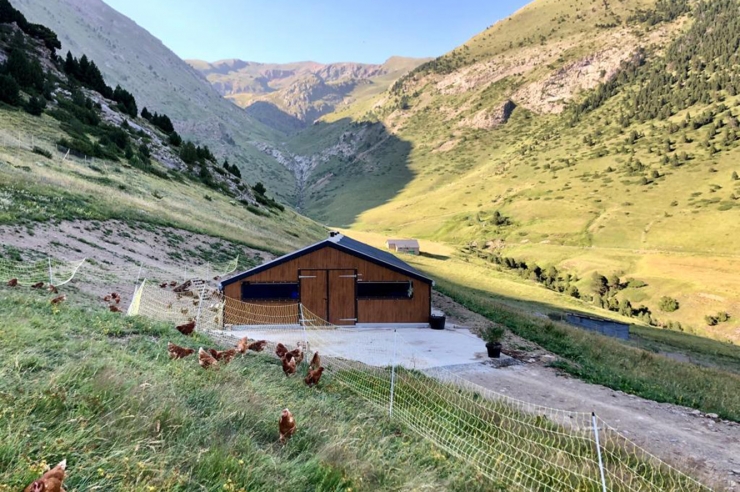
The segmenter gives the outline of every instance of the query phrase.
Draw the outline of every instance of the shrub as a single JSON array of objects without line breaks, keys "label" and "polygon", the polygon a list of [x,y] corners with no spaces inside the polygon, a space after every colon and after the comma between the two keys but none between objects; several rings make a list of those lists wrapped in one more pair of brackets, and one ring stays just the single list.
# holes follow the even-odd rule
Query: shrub
[{"label": "shrub", "polygon": [[667,296],[663,296],[659,301],[658,305],[660,310],[664,312],[676,312],[679,308],[679,302],[675,299]]},{"label": "shrub", "polygon": [[632,278],[627,278],[626,283],[628,288],[642,288],[647,286],[647,285],[644,281]]},{"label": "shrub", "polygon": [[44,149],[37,146],[34,146],[32,150],[35,154],[41,155],[49,159],[52,159],[52,154],[48,151]]},{"label": "shrub", "polygon": [[44,98],[40,97],[32,96],[26,104],[24,110],[33,116],[42,116],[43,112],[46,107],[46,102]]},{"label": "shrub", "polygon": [[487,343],[498,343],[502,340],[505,333],[505,328],[501,325],[495,324],[491,324],[482,331],[481,336]]}]

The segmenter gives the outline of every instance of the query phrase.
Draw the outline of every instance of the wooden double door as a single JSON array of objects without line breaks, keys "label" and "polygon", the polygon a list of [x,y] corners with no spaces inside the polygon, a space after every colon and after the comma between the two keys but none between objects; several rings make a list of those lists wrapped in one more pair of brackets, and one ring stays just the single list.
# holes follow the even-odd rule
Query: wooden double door
[{"label": "wooden double door", "polygon": [[304,307],[314,315],[335,325],[353,325],[357,323],[357,301],[356,293],[357,271],[353,269],[303,269],[299,271],[300,300]]}]

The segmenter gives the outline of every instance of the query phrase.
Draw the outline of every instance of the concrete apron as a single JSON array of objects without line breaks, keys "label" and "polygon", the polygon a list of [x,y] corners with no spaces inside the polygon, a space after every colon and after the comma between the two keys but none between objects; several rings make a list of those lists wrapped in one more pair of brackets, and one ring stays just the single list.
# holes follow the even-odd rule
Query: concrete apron
[{"label": "concrete apron", "polygon": [[[232,331],[221,333],[238,339],[246,336],[253,340],[265,340],[275,344],[279,342],[291,349],[307,337],[311,352],[316,350],[329,356],[359,361],[372,366],[385,367],[393,364],[394,356],[397,364],[410,369],[425,369],[452,366],[456,369],[491,361],[488,357],[484,341],[463,327],[441,330],[433,330],[429,328],[399,328],[396,335],[392,327],[376,328],[342,328],[331,330],[309,330],[304,334],[303,330],[279,328],[272,329],[263,327],[237,327]],[[502,361],[510,358],[502,354]]]}]

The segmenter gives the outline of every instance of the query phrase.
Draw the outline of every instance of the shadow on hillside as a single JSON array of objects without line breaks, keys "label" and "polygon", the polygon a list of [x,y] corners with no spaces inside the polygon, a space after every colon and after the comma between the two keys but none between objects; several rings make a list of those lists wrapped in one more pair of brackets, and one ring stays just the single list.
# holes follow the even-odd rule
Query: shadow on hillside
[{"label": "shadow on hillside", "polygon": [[299,205],[301,212],[320,222],[339,227],[350,227],[363,212],[373,209],[393,199],[413,180],[414,174],[409,167],[409,158],[412,148],[411,143],[401,139],[388,131],[383,123],[355,122],[346,118],[330,123],[318,121],[292,137],[288,145],[295,154],[318,158],[319,162],[308,174],[299,193],[301,199]]},{"label": "shadow on hillside", "polygon": [[422,251],[418,254],[421,256],[440,261],[445,261],[449,260],[449,256],[444,255],[434,254],[427,252]]}]

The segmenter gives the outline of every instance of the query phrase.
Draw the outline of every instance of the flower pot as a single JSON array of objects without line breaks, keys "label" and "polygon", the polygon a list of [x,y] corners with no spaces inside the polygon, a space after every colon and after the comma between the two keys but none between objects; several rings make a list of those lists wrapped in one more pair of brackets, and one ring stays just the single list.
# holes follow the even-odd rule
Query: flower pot
[{"label": "flower pot", "polygon": [[445,328],[446,316],[434,315],[433,314],[430,318],[430,322],[429,323],[431,328],[437,330],[442,330]]},{"label": "flower pot", "polygon": [[494,343],[486,343],[486,347],[488,352],[488,356],[491,358],[500,358],[501,351],[502,347],[501,343],[496,342]]}]

